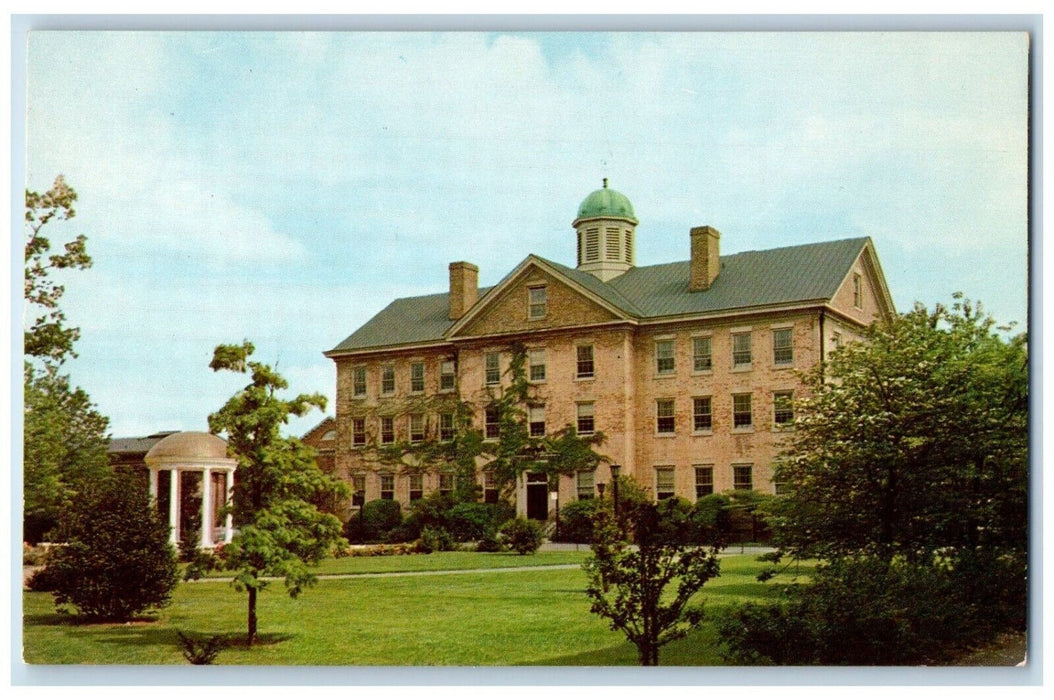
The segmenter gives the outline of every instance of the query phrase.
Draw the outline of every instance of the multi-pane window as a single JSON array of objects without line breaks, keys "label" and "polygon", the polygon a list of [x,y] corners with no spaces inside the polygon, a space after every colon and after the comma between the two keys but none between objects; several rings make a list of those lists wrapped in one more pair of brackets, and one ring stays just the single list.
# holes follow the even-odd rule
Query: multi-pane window
[{"label": "multi-pane window", "polygon": [[752,394],[733,394],[733,428],[748,428],[752,426]]},{"label": "multi-pane window", "polygon": [[853,273],[853,305],[857,308],[862,308],[862,301],[861,278],[860,274]]},{"label": "multi-pane window", "polygon": [[545,349],[537,348],[529,350],[528,354],[529,366],[529,377],[530,381],[544,381],[546,378],[546,353]]},{"label": "multi-pane window", "polygon": [[594,409],[594,402],[584,402],[576,404],[576,426],[578,435],[590,435],[595,432]]},{"label": "multi-pane window", "polygon": [[751,332],[732,334],[733,354],[733,367],[737,368],[742,367],[749,367],[752,362]]},{"label": "multi-pane window", "polygon": [[484,503],[497,503],[499,500],[499,488],[494,471],[486,471],[483,473],[484,487]]},{"label": "multi-pane window", "polygon": [[383,473],[379,475],[380,481],[380,498],[383,500],[394,500],[394,475],[390,473]]},{"label": "multi-pane window", "polygon": [[395,369],[394,365],[387,365],[382,368],[382,374],[381,393],[387,395],[395,392]]},{"label": "multi-pane window", "polygon": [[832,344],[834,349],[840,348],[842,344],[842,335],[839,331],[832,334]]},{"label": "multi-pane window", "polygon": [[594,350],[592,345],[581,345],[576,347],[576,378],[594,378]]},{"label": "multi-pane window", "polygon": [[353,418],[351,422],[352,426],[352,443],[353,447],[365,446],[366,442],[365,418]]},{"label": "multi-pane window", "polygon": [[712,430],[712,406],[711,397],[698,397],[693,399],[693,430],[696,432],[708,432]]},{"label": "multi-pane window", "polygon": [[540,437],[544,436],[546,432],[545,421],[545,406],[533,406],[528,408],[529,414],[529,429],[531,437]]},{"label": "multi-pane window", "polygon": [[774,491],[775,495],[783,495],[789,493],[790,490],[787,483],[780,481],[776,481],[774,484]]},{"label": "multi-pane window", "polygon": [[660,399],[656,401],[656,412],[657,420],[656,429],[658,433],[667,434],[671,434],[675,432],[674,399]]},{"label": "multi-pane window", "polygon": [[533,287],[528,289],[529,301],[529,306],[528,319],[541,319],[545,317],[547,313],[547,291],[545,286]]},{"label": "multi-pane window", "polygon": [[695,493],[697,499],[704,497],[713,493],[713,465],[703,465],[701,466],[695,466],[694,470],[695,474]]},{"label": "multi-pane window", "polygon": [[352,507],[360,507],[364,505],[365,501],[365,474],[354,474],[352,477]]},{"label": "multi-pane window", "polygon": [[787,426],[793,423],[794,418],[793,405],[793,392],[789,391],[782,391],[773,393],[774,423],[778,426]]},{"label": "multi-pane window", "polygon": [[693,338],[693,370],[697,372],[712,370],[712,346],[711,337],[706,337],[697,337]]},{"label": "multi-pane window", "polygon": [[793,363],[793,352],[792,329],[788,328],[774,330],[772,335],[773,339],[773,360],[776,365],[787,365]]},{"label": "multi-pane window", "polygon": [[501,374],[500,369],[500,353],[496,352],[490,352],[485,354],[485,383],[488,385],[495,385],[500,383]]},{"label": "multi-pane window", "polygon": [[409,500],[413,501],[421,499],[423,496],[423,475],[419,473],[409,475]]},{"label": "multi-pane window", "polygon": [[439,474],[439,492],[442,494],[452,494],[454,490],[455,476],[452,472],[444,472]]},{"label": "multi-pane window", "polygon": [[753,488],[752,479],[752,465],[733,465],[733,488],[737,490],[750,490]]},{"label": "multi-pane window", "polygon": [[454,390],[455,386],[455,362],[452,360],[446,360],[440,363],[440,391]]},{"label": "multi-pane window", "polygon": [[576,477],[576,495],[578,500],[586,500],[594,498],[595,494],[595,471],[578,471]]},{"label": "multi-pane window", "polygon": [[425,366],[423,362],[415,362],[411,364],[411,392],[420,393],[425,391]]},{"label": "multi-pane window", "polygon": [[409,426],[410,442],[422,442],[425,438],[425,419],[423,414],[411,414],[409,417]]},{"label": "multi-pane window", "polygon": [[454,438],[454,413],[444,413],[439,415],[439,434],[440,440],[449,441]]},{"label": "multi-pane window", "polygon": [[659,466],[655,468],[656,482],[656,496],[657,500],[661,500],[671,498],[675,495],[674,478],[675,470],[673,466]]},{"label": "multi-pane window", "polygon": [[656,373],[662,375],[668,375],[675,373],[675,362],[674,347],[675,345],[673,340],[659,340],[655,344]]},{"label": "multi-pane window", "polygon": [[382,416],[380,419],[380,435],[382,444],[391,444],[395,441],[394,418],[389,416]]},{"label": "multi-pane window", "polygon": [[367,388],[366,379],[366,366],[358,366],[353,368],[352,372],[353,376],[353,397],[362,397],[366,395]]},{"label": "multi-pane window", "polygon": [[485,439],[498,439],[500,436],[500,412],[498,406],[486,406],[485,413]]}]

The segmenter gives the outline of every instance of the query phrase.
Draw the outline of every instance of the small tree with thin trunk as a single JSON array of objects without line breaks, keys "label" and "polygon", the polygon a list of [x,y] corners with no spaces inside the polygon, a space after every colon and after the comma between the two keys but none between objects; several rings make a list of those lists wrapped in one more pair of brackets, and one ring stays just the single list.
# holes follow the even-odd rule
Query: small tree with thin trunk
[{"label": "small tree with thin trunk", "polygon": [[217,346],[210,368],[251,374],[251,382],[232,397],[220,410],[208,417],[211,432],[228,436],[229,448],[238,460],[232,510],[239,530],[217,560],[201,562],[187,570],[189,576],[200,575],[202,566],[219,566],[234,573],[233,586],[248,593],[247,644],[251,646],[257,636],[257,598],[270,576],[282,578],[290,596],[295,597],[316,579],[308,568],[347,543],[341,536],[341,522],[333,515],[320,512],[313,503],[326,496],[346,497],[347,486],[323,473],[314,460],[314,450],[295,438],[281,436],[280,428],[292,416],[301,416],[313,408],[325,409],[325,396],[302,394],[288,400],[279,398],[275,393],[288,387],[287,382],[268,365],[248,360],[255,349],[247,340],[240,345]]},{"label": "small tree with thin trunk", "polygon": [[[587,594],[592,601],[591,611],[607,619],[612,630],[621,632],[637,647],[639,661],[642,666],[658,666],[660,647],[682,637],[703,621],[702,605],[690,605],[691,599],[708,580],[719,575],[718,546],[705,547],[685,545],[688,539],[685,520],[675,517],[661,504],[640,504],[626,518],[634,531],[637,548],[631,547],[622,528],[607,508],[600,508],[594,517],[594,534],[593,553],[584,565],[588,577]],[[676,581],[676,589],[672,596],[666,593],[666,587]]]}]

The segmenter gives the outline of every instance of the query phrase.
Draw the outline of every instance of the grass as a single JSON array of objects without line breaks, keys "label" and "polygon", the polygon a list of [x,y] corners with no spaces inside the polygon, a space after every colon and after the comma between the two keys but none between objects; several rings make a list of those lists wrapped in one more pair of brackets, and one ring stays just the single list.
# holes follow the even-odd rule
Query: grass
[{"label": "grass", "polygon": [[[222,664],[295,665],[636,665],[635,648],[589,611],[584,572],[575,568],[379,578],[322,579],[297,599],[289,599],[279,582],[271,585],[258,600],[260,643],[249,650],[243,646],[247,598],[219,580],[179,585],[171,603],[152,620],[124,624],[82,624],[56,613],[50,594],[24,592],[24,658],[30,664],[183,664],[176,631],[198,635],[221,635],[232,644],[216,660]],[[372,573],[399,570],[498,569],[534,561],[541,564],[581,562],[585,553],[555,552],[526,557],[500,554],[450,553],[396,557],[348,558],[325,563],[321,570],[330,573]],[[723,576],[708,583],[700,595],[712,612],[736,601],[767,599],[776,595],[774,583],[760,584],[753,578],[765,566],[750,556],[731,556],[722,561]],[[712,626],[708,624],[685,639],[665,647],[659,656],[662,664],[713,665],[721,663]]]}]

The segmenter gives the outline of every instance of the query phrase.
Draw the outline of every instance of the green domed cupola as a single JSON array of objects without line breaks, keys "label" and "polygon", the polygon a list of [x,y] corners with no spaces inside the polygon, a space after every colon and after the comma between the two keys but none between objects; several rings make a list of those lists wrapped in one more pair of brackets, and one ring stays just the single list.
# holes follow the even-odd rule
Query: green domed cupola
[{"label": "green domed cupola", "polygon": [[582,202],[572,226],[576,229],[578,237],[578,269],[591,273],[603,281],[607,281],[621,275],[634,265],[634,231],[638,222],[632,205],[626,196],[608,187],[608,179],[603,178],[603,187],[589,194]]},{"label": "green domed cupola", "polygon": [[621,218],[630,221],[634,224],[638,223],[631,203],[626,196],[607,187],[607,178],[603,178],[603,188],[594,191],[585,198],[579,207],[576,222],[581,219],[598,218]]}]

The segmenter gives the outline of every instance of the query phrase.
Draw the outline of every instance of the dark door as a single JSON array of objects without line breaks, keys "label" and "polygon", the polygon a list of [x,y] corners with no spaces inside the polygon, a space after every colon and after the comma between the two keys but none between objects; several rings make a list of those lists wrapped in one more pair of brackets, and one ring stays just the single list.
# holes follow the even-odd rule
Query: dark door
[{"label": "dark door", "polygon": [[548,516],[548,481],[545,474],[539,474],[529,473],[527,476],[527,482],[526,486],[527,494],[527,518],[538,520],[546,520]]}]

